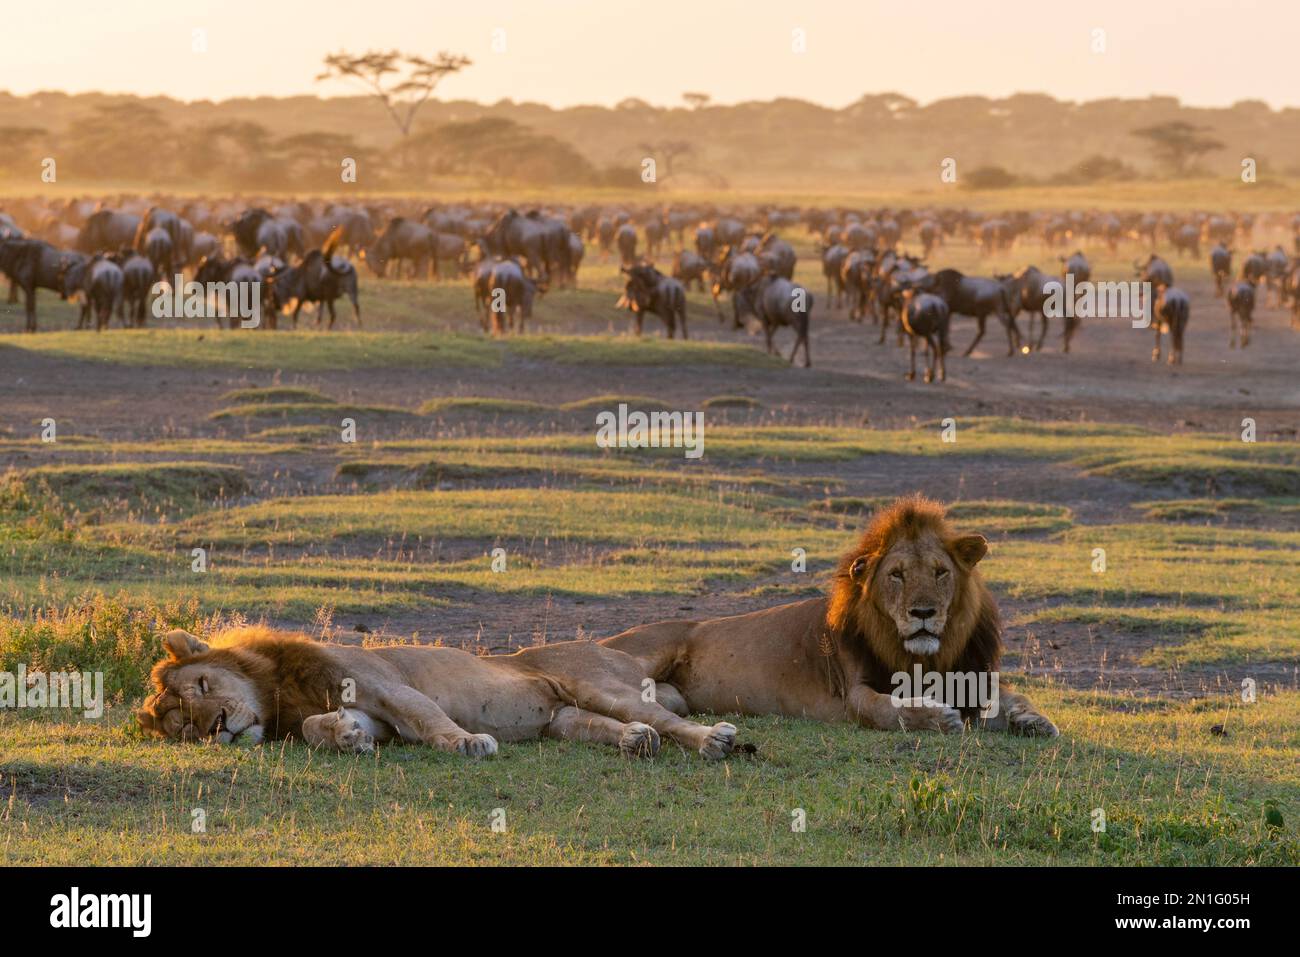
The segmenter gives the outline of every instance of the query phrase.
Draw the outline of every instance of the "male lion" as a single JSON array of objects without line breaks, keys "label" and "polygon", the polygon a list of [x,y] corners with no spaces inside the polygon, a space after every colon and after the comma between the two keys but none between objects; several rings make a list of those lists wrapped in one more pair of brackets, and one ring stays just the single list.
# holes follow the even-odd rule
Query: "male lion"
[{"label": "male lion", "polygon": [[679,714],[643,697],[644,671],[628,654],[587,641],[572,641],[526,649],[514,654],[482,657],[454,648],[408,645],[369,648],[312,642],[304,636],[253,628],[230,632],[226,646],[213,647],[183,630],[170,631],[162,640],[168,657],[152,669],[155,690],[136,715],[148,733],[179,740],[210,739],[228,742],[241,735],[252,741],[293,736],[312,744],[359,752],[395,738],[477,757],[496,753],[498,740],[517,741],[548,737],[611,744],[630,755],[652,755],[659,749],[660,732],[709,759],[722,759],[733,747],[737,728],[723,721],[710,727],[682,719],[684,704],[667,688],[656,698],[677,706]]},{"label": "male lion", "polygon": [[879,729],[962,730],[967,718],[987,728],[1055,737],[1059,730],[1024,697],[999,688],[997,713],[982,716],[978,707],[954,708],[928,697],[892,695],[895,674],[913,675],[918,664],[924,673],[943,675],[995,674],[1001,653],[1000,622],[996,606],[975,567],[988,550],[981,535],[955,533],[941,505],[918,496],[900,499],[874,516],[857,546],[844,555],[834,576],[830,595],[737,616],[701,621],[667,621],[637,627],[599,642],[632,655],[662,691],[676,689],[692,712],[768,714],[852,722]]}]

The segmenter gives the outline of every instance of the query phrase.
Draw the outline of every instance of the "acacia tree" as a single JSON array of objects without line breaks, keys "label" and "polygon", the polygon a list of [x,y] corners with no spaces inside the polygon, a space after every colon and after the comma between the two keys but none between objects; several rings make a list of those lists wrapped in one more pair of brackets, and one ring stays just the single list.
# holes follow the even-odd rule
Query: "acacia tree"
[{"label": "acacia tree", "polygon": [[674,162],[678,159],[694,152],[693,146],[690,142],[682,140],[669,140],[657,144],[644,142],[640,144],[640,149],[648,155],[662,158],[664,169],[663,175],[657,177],[661,181],[670,178],[674,171]]},{"label": "acacia tree", "polygon": [[1183,175],[1193,159],[1207,152],[1224,147],[1222,142],[1204,135],[1210,128],[1197,126],[1183,121],[1174,121],[1131,130],[1132,135],[1149,140],[1154,156],[1177,177]]},{"label": "acacia tree", "polygon": [[417,55],[391,51],[386,52],[370,51],[363,55],[354,55],[342,52],[324,57],[325,71],[316,77],[317,81],[332,79],[351,79],[362,84],[382,103],[404,139],[409,136],[416,113],[429,98],[440,81],[447,76],[473,64],[467,56],[440,52],[433,61]]}]

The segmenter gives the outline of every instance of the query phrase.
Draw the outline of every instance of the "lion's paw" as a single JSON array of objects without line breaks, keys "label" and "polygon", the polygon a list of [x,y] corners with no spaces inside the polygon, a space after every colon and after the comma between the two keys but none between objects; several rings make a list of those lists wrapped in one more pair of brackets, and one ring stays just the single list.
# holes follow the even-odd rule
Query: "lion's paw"
[{"label": "lion's paw", "polygon": [[479,758],[493,756],[498,752],[498,744],[495,738],[488,734],[470,734],[456,741],[456,750],[460,753],[470,757]]},{"label": "lion's paw", "polygon": [[1029,736],[1038,736],[1052,738],[1059,736],[1059,730],[1050,719],[1043,715],[1032,711],[1026,711],[1016,714],[1009,715],[1008,726],[1012,732]]},{"label": "lion's paw", "polygon": [[719,722],[712,727],[699,751],[702,756],[710,760],[718,760],[730,754],[734,748],[738,729],[732,724],[725,722]]},{"label": "lion's paw", "polygon": [[964,729],[964,721],[959,711],[927,698],[894,699],[894,718],[899,728],[906,730],[933,730],[945,733],[961,733]]},{"label": "lion's paw", "polygon": [[322,737],[320,743],[332,746],[343,752],[356,753],[369,753],[374,751],[374,739],[360,719],[352,712],[341,706],[337,711],[318,719],[317,733]]},{"label": "lion's paw", "polygon": [[650,725],[640,722],[630,722],[624,726],[619,743],[620,751],[627,757],[651,757],[658,753],[661,741],[658,732]]}]

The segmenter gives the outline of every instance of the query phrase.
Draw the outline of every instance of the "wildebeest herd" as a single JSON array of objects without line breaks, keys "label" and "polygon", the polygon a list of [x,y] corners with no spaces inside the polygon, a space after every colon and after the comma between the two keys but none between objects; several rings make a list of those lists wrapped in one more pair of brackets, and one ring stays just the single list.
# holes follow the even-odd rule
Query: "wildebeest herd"
[{"label": "wildebeest herd", "polygon": [[[1181,363],[1191,300],[1175,282],[1170,259],[1200,259],[1205,246],[1216,293],[1227,305],[1230,347],[1249,345],[1254,310],[1267,301],[1290,310],[1292,328],[1300,326],[1300,215],[1070,211],[1014,211],[992,214],[960,209],[746,207],[683,203],[663,206],[552,206],[524,211],[497,203],[428,204],[406,199],[371,202],[194,200],[128,196],[110,200],[17,200],[0,210],[0,270],[10,283],[9,302],[24,302],[26,331],[36,331],[38,289],[81,304],[78,326],[147,325],[151,301],[179,274],[201,285],[247,286],[261,302],[265,328],[276,328],[278,314],[291,315],[294,327],[306,303],[334,326],[336,299],[350,300],[356,325],[361,322],[356,261],[366,264],[377,279],[467,277],[485,333],[523,332],[537,298],[553,288],[575,287],[588,245],[621,263],[624,291],[616,306],[632,313],[638,336],[647,313],[661,319],[668,337],[687,336],[687,291],[710,293],[719,322],[728,322],[721,300],[729,296],[732,329],[752,318],[760,322],[769,353],[782,326],[795,337],[791,363],[800,350],[809,366],[809,324],[815,296],[794,279],[798,256],[790,240],[803,230],[820,242],[826,311],[846,310],[849,321],[875,323],[882,344],[891,328],[912,347],[911,378],[918,346],[928,353],[926,380],[944,379],[954,317],[973,318],[976,332],[963,354],[971,355],[993,317],[1005,332],[1008,356],[1043,349],[1052,317],[1061,317],[1061,351],[1067,353],[1081,322],[1075,310],[1048,309],[1052,296],[1093,281],[1085,246],[1115,254],[1125,242],[1147,251],[1134,265],[1134,280],[1149,284],[1146,307],[1156,339],[1152,359],[1161,358],[1163,334],[1170,335],[1169,362]],[[939,250],[954,239],[974,243],[983,255],[1003,254],[1035,238],[1055,264],[981,276],[929,265]],[[1292,248],[1252,249],[1254,231],[1261,225],[1293,235]]]}]

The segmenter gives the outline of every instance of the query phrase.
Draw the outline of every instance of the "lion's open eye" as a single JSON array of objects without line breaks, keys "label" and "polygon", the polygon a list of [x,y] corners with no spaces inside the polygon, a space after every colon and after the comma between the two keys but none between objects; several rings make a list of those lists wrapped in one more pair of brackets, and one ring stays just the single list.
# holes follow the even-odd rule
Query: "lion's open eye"
[{"label": "lion's open eye", "polygon": [[895,570],[889,573],[889,578],[894,581],[901,582],[904,580],[904,573],[900,570]]},{"label": "lion's open eye", "polygon": [[199,689],[200,693],[206,695],[209,690],[209,684],[206,676],[201,676],[199,680]]},{"label": "lion's open eye", "polygon": [[935,569],[935,576],[937,580],[941,580],[950,574],[949,569],[942,567],[940,567]]}]

